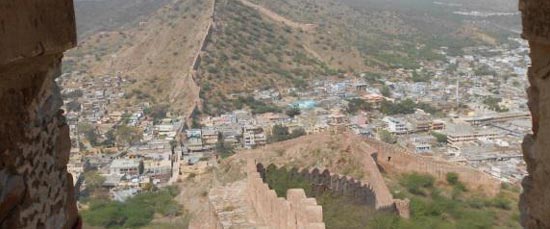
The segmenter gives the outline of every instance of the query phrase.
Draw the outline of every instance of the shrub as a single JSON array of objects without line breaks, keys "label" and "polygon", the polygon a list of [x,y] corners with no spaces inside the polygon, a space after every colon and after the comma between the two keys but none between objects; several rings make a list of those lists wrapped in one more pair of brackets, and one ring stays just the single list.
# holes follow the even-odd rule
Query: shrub
[{"label": "shrub", "polygon": [[491,201],[491,205],[494,207],[506,210],[510,210],[511,208],[511,201],[503,197],[499,196],[494,198]]},{"label": "shrub", "polygon": [[434,136],[436,138],[437,142],[442,143],[447,143],[447,136],[444,134],[439,133],[435,132],[432,132],[432,136]]},{"label": "shrub", "polygon": [[452,185],[454,185],[458,183],[459,181],[459,176],[458,174],[453,172],[449,172],[448,174],[447,172],[446,178],[447,182]]},{"label": "shrub", "polygon": [[90,208],[82,213],[84,220],[89,224],[93,226],[99,226],[109,228],[134,228],[146,226],[151,222],[155,213],[158,213],[165,216],[174,216],[180,214],[181,207],[173,200],[178,193],[178,189],[175,187],[166,187],[168,188],[155,192],[148,192],[139,194],[123,202],[109,201],[94,201],[90,203]]},{"label": "shrub", "polygon": [[428,175],[424,175],[416,173],[411,173],[413,174],[408,174],[404,176],[400,179],[400,184],[407,188],[408,191],[413,194],[418,195],[426,195],[426,194],[423,189],[428,188],[432,188],[436,179],[432,176]]}]

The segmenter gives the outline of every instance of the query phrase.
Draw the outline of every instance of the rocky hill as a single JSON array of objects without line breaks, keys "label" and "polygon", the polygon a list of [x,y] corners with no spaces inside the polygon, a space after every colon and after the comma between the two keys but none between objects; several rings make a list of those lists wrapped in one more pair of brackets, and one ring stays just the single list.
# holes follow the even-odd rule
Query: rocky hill
[{"label": "rocky hill", "polygon": [[164,5],[154,12],[140,17],[137,23],[133,24],[129,22],[120,27],[112,29],[106,28],[83,39],[77,48],[67,54],[65,67],[78,70],[84,72],[92,77],[102,75],[120,75],[128,78],[132,83],[126,90],[126,105],[130,106],[140,102],[146,102],[171,104],[171,109],[182,114],[187,114],[191,112],[197,102],[199,89],[194,82],[191,75],[191,66],[206,34],[207,28],[212,21],[213,0],[204,1],[200,0],[177,0]]},{"label": "rocky hill", "polygon": [[[170,108],[180,114],[189,114],[197,104],[208,114],[218,114],[238,107],[232,99],[232,94],[270,88],[304,87],[311,79],[347,72],[383,72],[390,68],[417,68],[419,62],[443,60],[437,49],[443,46],[449,47],[449,54],[460,54],[461,48],[478,44],[490,45],[507,40],[519,25],[519,16],[515,14],[510,0],[491,0],[497,7],[489,7],[490,3],[462,0],[447,2],[393,0],[389,1],[375,0],[360,1],[354,0],[320,1],[302,0],[190,0],[158,1],[142,0],[131,3],[124,0],[111,1],[77,1],[77,15],[82,40],[79,46],[68,54],[66,68],[81,70],[92,76],[109,74],[127,76],[133,83],[127,88],[126,105],[132,105],[143,101],[171,104]],[[490,15],[477,16],[473,10]]]}]

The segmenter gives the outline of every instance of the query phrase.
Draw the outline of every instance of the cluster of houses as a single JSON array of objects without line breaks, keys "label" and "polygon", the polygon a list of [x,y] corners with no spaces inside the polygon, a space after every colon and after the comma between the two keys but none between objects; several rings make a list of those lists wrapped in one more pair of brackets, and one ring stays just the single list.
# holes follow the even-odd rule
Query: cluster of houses
[{"label": "cluster of houses", "polygon": [[[528,63],[526,44],[520,41],[519,47],[478,47],[466,50],[463,56],[447,56],[445,47],[439,51],[446,57],[445,61],[422,62],[420,69],[393,69],[380,76],[385,80],[374,80],[367,74],[346,74],[312,81],[305,89],[290,88],[282,89],[258,89],[251,94],[239,93],[227,96],[231,98],[251,96],[256,100],[284,108],[299,109],[300,114],[273,113],[253,114],[247,109],[233,111],[214,117],[208,116],[200,118],[200,128],[184,129],[184,117],[169,117],[159,120],[152,120],[145,113],[153,104],[143,103],[128,107],[120,103],[122,97],[129,96],[122,91],[130,82],[119,75],[111,76],[89,77],[77,72],[65,76],[61,83],[66,101],[78,106],[66,114],[67,121],[71,128],[72,154],[68,168],[75,178],[75,184],[86,186],[81,175],[90,169],[97,170],[105,179],[104,187],[109,190],[113,199],[122,200],[152,185],[161,186],[171,182],[181,173],[181,160],[187,165],[195,164],[212,154],[219,146],[248,149],[264,146],[268,143],[276,125],[287,127],[290,134],[298,130],[308,134],[346,129],[360,135],[379,138],[383,129],[395,137],[395,142],[415,153],[429,154],[443,159],[466,164],[484,171],[502,180],[514,182],[525,173],[525,167],[518,155],[521,138],[530,131],[530,123],[523,86],[527,84],[523,76]],[[112,153],[98,152],[86,141],[82,141],[83,134],[79,129],[79,123],[93,123],[100,139],[105,139],[107,133],[123,125],[143,130],[138,144],[129,144],[112,150]],[[406,99],[427,104],[445,113],[434,115],[420,109],[409,115],[384,115],[377,109],[383,101],[399,102]],[[356,98],[367,103],[374,109],[367,111],[349,112],[350,102]],[[507,109],[502,114],[492,110],[484,101],[491,97],[499,98],[498,105]],[[469,109],[469,114],[453,113],[465,108]],[[446,142],[441,142],[435,134],[446,137]],[[82,155],[81,149],[94,153]],[[491,72],[497,72],[508,77],[497,76]],[[181,135],[183,142],[176,142]]]}]

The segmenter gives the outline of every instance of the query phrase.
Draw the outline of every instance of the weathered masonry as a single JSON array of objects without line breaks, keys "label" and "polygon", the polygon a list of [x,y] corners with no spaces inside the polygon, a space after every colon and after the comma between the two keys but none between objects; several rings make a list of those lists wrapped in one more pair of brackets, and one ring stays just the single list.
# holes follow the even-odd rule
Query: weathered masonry
[{"label": "weathered masonry", "polygon": [[528,71],[528,78],[531,86],[527,90],[529,99],[528,104],[531,112],[533,123],[533,135],[529,135],[525,136],[523,144],[523,152],[529,174],[529,176],[525,177],[522,184],[524,189],[520,199],[521,221],[522,225],[526,228],[550,228],[550,78],[550,1],[546,0],[520,0],[519,4],[519,8],[522,13],[523,31],[523,37],[529,41],[531,51],[530,55],[532,63]]},{"label": "weathered masonry", "polygon": [[0,5],[0,228],[79,228],[81,223],[77,212],[72,179],[66,168],[70,150],[69,128],[60,109],[62,102],[57,85],[54,80],[60,73],[61,60],[64,51],[76,45],[76,35],[73,0],[1,0]]}]

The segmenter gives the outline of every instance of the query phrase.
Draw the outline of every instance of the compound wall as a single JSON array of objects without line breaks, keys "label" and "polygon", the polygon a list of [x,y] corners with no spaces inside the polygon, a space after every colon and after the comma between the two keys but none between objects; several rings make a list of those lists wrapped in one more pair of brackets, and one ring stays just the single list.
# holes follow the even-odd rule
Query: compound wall
[{"label": "compound wall", "polygon": [[[376,210],[381,211],[396,213],[405,218],[409,218],[409,213],[408,200],[394,200],[390,203],[385,205],[377,205],[378,201],[377,200],[378,196],[376,190],[370,184],[362,182],[351,177],[335,174],[326,169],[321,172],[319,169],[301,169],[293,168],[289,171],[291,176],[304,178],[307,182],[311,183],[311,196],[316,197],[320,196],[327,192],[336,195],[348,197],[354,200],[354,203],[361,204]],[[270,165],[267,169],[261,164],[257,164],[256,169],[263,180],[265,180],[267,170],[271,169],[282,170],[287,170],[283,167],[278,169],[275,165]]]},{"label": "compound wall", "polygon": [[323,221],[322,207],[317,204],[315,198],[307,198],[303,189],[292,189],[288,190],[286,199],[277,197],[275,191],[270,189],[267,184],[263,182],[260,174],[257,170],[256,164],[250,160],[247,163],[247,187],[250,201],[259,217],[264,221],[267,227],[275,229],[277,228],[292,229],[304,228],[305,229],[324,229],[325,225]]},{"label": "compound wall", "polygon": [[422,156],[413,154],[402,148],[372,139],[364,139],[368,144],[376,149],[376,152],[372,155],[379,166],[387,172],[404,173],[409,173],[414,172],[428,174],[432,175],[440,180],[446,179],[446,175],[451,172],[457,173],[459,175],[460,179],[469,189],[476,190],[482,190],[492,195],[494,195],[498,193],[500,186],[500,182],[494,178],[480,171],[462,166],[458,165],[454,165],[450,163],[442,161],[436,161],[432,158]]}]

